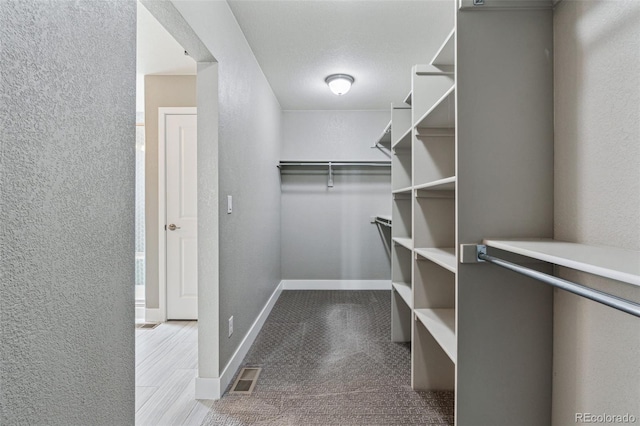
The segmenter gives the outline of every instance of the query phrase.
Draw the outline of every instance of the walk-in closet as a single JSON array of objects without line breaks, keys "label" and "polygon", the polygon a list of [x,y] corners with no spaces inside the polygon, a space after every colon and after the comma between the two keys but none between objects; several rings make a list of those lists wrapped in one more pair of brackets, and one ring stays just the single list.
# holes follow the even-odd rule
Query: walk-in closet
[{"label": "walk-in closet", "polygon": [[303,425],[564,426],[572,424],[638,424],[640,413],[640,0],[84,0],[48,2],[0,0],[0,320],[0,425]]}]

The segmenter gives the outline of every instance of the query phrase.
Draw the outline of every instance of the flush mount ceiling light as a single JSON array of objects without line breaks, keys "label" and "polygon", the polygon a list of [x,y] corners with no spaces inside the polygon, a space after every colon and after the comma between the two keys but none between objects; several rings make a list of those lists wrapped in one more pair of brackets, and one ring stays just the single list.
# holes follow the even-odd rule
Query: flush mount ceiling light
[{"label": "flush mount ceiling light", "polygon": [[325,80],[329,87],[332,92],[337,95],[344,95],[349,91],[354,80],[352,76],[345,74],[335,74],[328,76]]}]

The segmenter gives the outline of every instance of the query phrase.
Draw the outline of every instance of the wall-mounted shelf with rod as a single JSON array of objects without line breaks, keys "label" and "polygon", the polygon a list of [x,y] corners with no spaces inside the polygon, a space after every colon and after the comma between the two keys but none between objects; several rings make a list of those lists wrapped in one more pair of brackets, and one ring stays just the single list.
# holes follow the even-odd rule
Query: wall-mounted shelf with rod
[{"label": "wall-mounted shelf with rod", "polygon": [[377,224],[391,228],[392,226],[392,221],[391,217],[387,216],[376,216],[374,219],[375,223]]},{"label": "wall-mounted shelf with rod", "polygon": [[532,258],[635,285],[640,285],[640,251],[627,250],[609,247],[601,247],[556,241],[549,239],[537,240],[485,240],[485,245],[461,245],[461,249],[468,254],[461,260],[463,264],[482,263],[486,262],[575,294],[640,318],[640,304],[633,301],[548,274],[503,259],[487,252],[488,248],[498,248],[504,252],[513,253]]},{"label": "wall-mounted shelf with rod", "polygon": [[335,169],[354,168],[391,168],[391,161],[362,161],[358,160],[352,161],[344,161],[340,160],[336,161],[304,161],[297,160],[293,161],[280,161],[277,166],[282,173],[298,170],[321,170],[326,168],[328,175],[327,187],[333,187],[333,178]]},{"label": "wall-mounted shelf with rod", "polygon": [[560,241],[549,239],[533,239],[503,240],[485,239],[485,245],[513,253],[577,270],[624,282],[633,285],[640,286],[640,252],[611,247],[587,245]]}]

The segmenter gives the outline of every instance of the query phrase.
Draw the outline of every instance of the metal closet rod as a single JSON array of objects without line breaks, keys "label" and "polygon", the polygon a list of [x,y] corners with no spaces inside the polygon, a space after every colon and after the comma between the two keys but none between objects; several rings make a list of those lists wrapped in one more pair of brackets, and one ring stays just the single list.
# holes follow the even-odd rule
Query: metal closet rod
[{"label": "metal closet rod", "polygon": [[283,161],[277,166],[330,166],[372,166],[391,167],[391,161],[349,161],[351,162],[335,161],[316,162],[312,161],[294,161],[296,162]]},{"label": "metal closet rod", "polygon": [[378,224],[389,227],[390,229],[392,226],[393,225],[389,221],[376,217],[375,222]]},{"label": "metal closet rod", "polygon": [[349,162],[333,161],[318,162],[314,161],[280,161],[278,168],[282,168],[284,166],[324,166],[328,167],[328,180],[327,185],[330,189],[334,186],[333,175],[333,167],[338,166],[356,166],[391,167],[391,161],[353,161]]},{"label": "metal closet rod", "polygon": [[480,246],[477,255],[479,260],[488,262],[543,282],[564,290],[592,300],[624,312],[640,318],[640,304],[597,290],[566,280],[537,271],[504,260],[488,255]]}]

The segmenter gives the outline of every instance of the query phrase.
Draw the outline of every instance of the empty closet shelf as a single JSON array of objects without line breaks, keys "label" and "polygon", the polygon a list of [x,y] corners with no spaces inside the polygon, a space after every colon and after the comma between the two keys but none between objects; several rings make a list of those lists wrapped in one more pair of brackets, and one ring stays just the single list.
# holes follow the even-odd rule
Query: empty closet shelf
[{"label": "empty closet shelf", "polygon": [[453,176],[414,186],[414,189],[419,190],[442,191],[455,191],[456,178],[457,177]]},{"label": "empty closet shelf", "polygon": [[397,244],[404,247],[409,250],[413,250],[413,242],[411,238],[407,238],[395,237],[391,239]]},{"label": "empty closet shelf", "polygon": [[454,66],[455,62],[455,27],[450,33],[440,48],[431,62],[432,65],[437,66]]},{"label": "empty closet shelf", "polygon": [[392,122],[390,121],[385,128],[382,133],[379,137],[377,141],[372,148],[379,148],[381,147],[386,149],[390,149],[391,147],[391,130]]},{"label": "empty closet shelf", "polygon": [[456,257],[455,248],[416,248],[415,253],[420,256],[435,263],[444,268],[456,274],[457,268],[457,261]]},{"label": "empty closet shelf", "polygon": [[449,358],[456,363],[457,345],[455,333],[455,309],[415,309],[414,311],[417,318],[425,327],[442,348]]},{"label": "empty closet shelf", "polygon": [[412,297],[412,289],[410,285],[406,283],[398,282],[393,282],[392,285],[393,289],[397,292],[411,310],[413,308]]},{"label": "empty closet shelf", "polygon": [[416,128],[455,128],[455,85],[453,85],[423,116],[419,118],[415,124]]},{"label": "empty closet shelf", "polygon": [[392,148],[397,149],[410,149],[411,147],[411,128],[408,128],[398,140],[393,143]]},{"label": "empty closet shelf", "polygon": [[412,191],[412,187],[411,186],[407,187],[398,189],[392,191],[392,194],[400,194],[409,193]]}]

